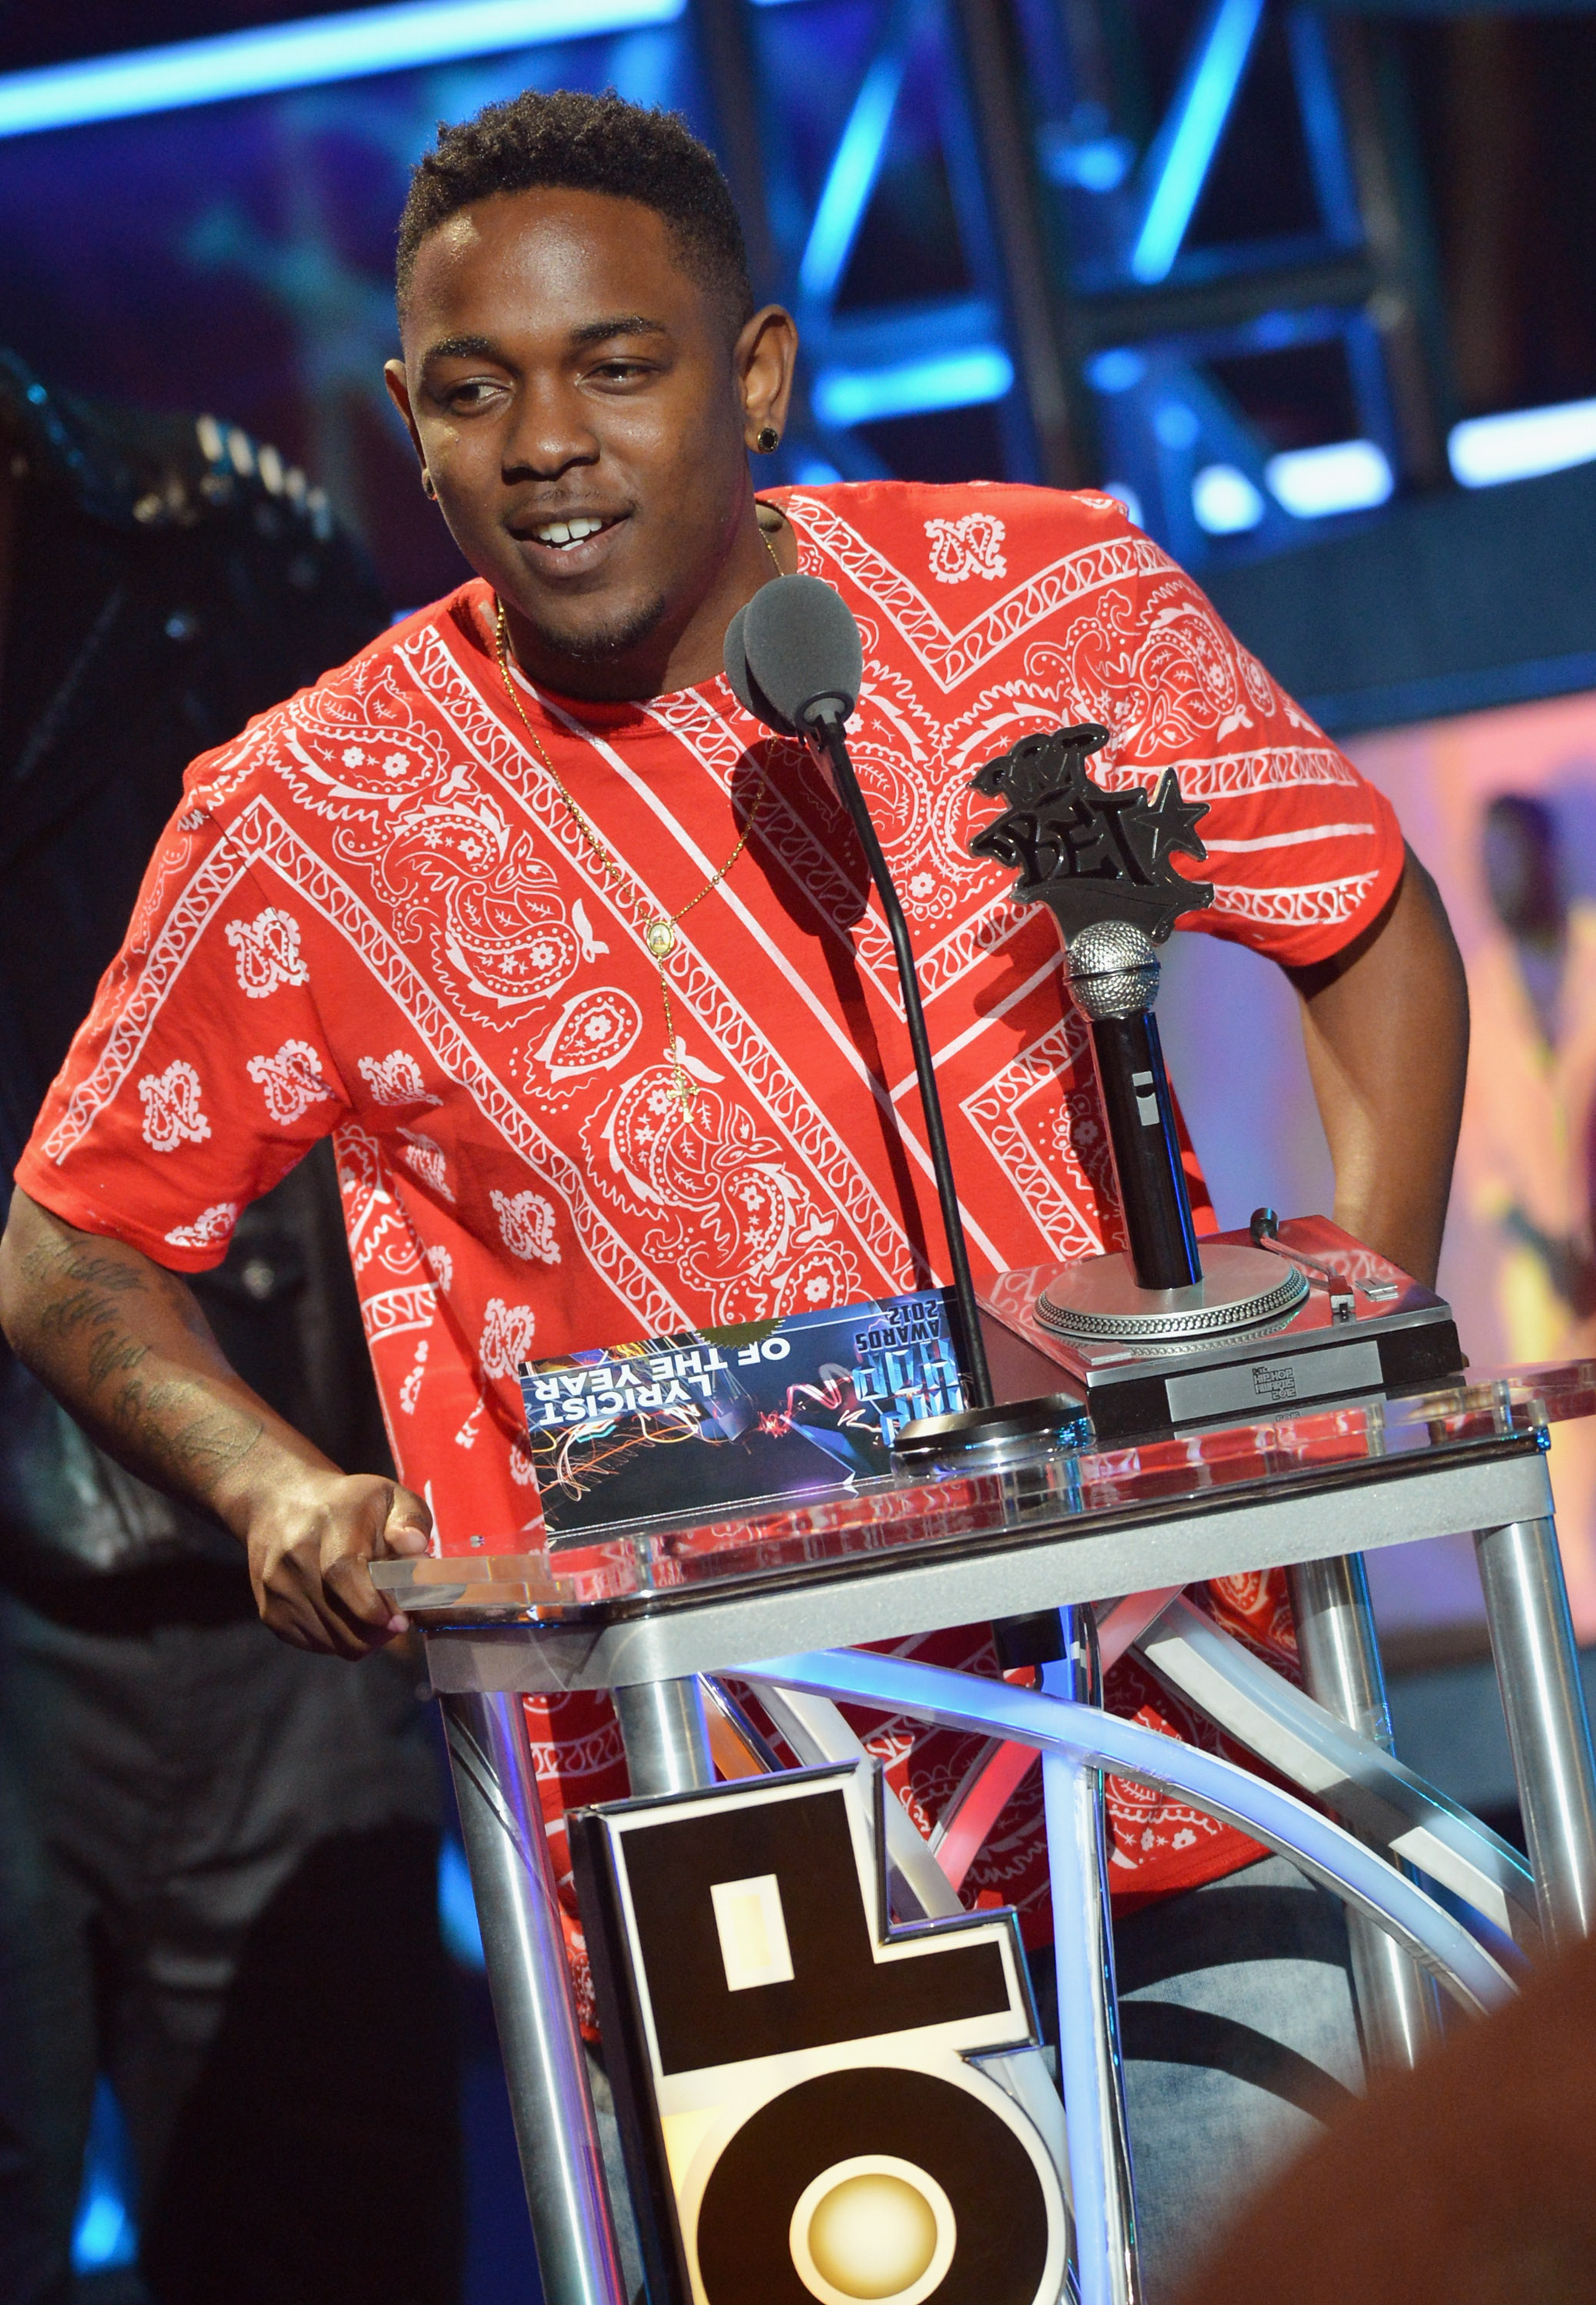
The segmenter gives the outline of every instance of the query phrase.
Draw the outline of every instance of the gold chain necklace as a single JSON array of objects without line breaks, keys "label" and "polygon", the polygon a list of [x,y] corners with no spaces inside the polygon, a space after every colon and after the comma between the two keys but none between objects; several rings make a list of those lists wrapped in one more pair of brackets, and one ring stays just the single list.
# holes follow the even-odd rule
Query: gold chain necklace
[{"label": "gold chain necklace", "polygon": [[[649,916],[638,932],[644,948],[658,968],[667,1040],[667,1056],[672,1068],[675,1095],[684,1114],[690,1112],[697,1092],[683,1063],[674,1022],[666,964],[678,945],[678,924],[723,882],[747,846],[767,787],[770,764],[768,756],[740,838],[723,863],[689,900],[672,914]],[[634,877],[620,863],[561,779],[517,693],[509,669],[506,608],[496,595],[495,640],[498,660],[506,690],[552,783],[612,883],[622,890],[630,880],[635,901],[641,909],[641,891]],[[764,529],[759,532],[778,578],[783,573]]]}]

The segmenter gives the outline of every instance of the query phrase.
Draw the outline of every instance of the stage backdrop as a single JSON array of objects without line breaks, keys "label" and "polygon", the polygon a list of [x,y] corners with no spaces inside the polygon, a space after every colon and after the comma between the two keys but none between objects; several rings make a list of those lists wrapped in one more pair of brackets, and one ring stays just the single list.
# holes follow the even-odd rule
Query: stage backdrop
[{"label": "stage backdrop", "polygon": [[0,339],[55,384],[96,396],[215,415],[249,430],[303,465],[369,543],[395,607],[413,607],[446,591],[468,573],[417,482],[414,455],[382,388],[382,362],[397,349],[393,299],[394,234],[410,171],[443,120],[458,120],[526,88],[567,86],[681,109],[702,130],[707,118],[690,42],[647,28],[357,81],[0,140]]},{"label": "stage backdrop", "polygon": [[[1438,878],[1469,974],[1473,1025],[1468,1100],[1439,1284],[1455,1307],[1464,1348],[1476,1367],[1596,1352],[1596,1267],[1592,1255],[1592,1123],[1596,1103],[1596,696],[1583,694],[1354,737],[1348,745],[1360,766],[1392,797],[1413,849]],[[1329,1206],[1330,1170],[1301,1053],[1293,997],[1282,977],[1237,949],[1192,934],[1175,938],[1160,1014],[1176,1080],[1225,1225],[1240,1224],[1265,1199],[1288,1214]],[[1543,802],[1566,920],[1561,967],[1524,951],[1497,916],[1485,872],[1486,823],[1491,802],[1511,795]],[[1465,1641],[1481,1607],[1470,1546],[1454,1543],[1377,1556],[1370,1568],[1394,1654],[1418,1657]],[[1558,1432],[1550,1459],[1576,1628],[1583,1642],[1596,1641],[1596,1426],[1577,1425]]]}]

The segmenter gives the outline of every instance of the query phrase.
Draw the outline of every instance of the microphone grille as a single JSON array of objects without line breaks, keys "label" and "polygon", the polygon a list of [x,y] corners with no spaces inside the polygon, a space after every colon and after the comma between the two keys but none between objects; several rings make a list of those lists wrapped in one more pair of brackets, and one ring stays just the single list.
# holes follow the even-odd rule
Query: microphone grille
[{"label": "microphone grille", "polygon": [[1105,920],[1087,924],[1070,940],[1066,948],[1067,973],[1074,1002],[1089,1019],[1100,1020],[1144,1013],[1154,1007],[1161,970],[1152,941],[1139,927],[1124,920]]},{"label": "microphone grille", "polygon": [[723,652],[723,665],[726,680],[746,711],[767,727],[784,736],[797,733],[791,722],[780,714],[755,682],[748,668],[745,642],[745,622],[748,609],[747,604],[734,615],[726,631]]},{"label": "microphone grille", "polygon": [[841,703],[845,719],[852,712],[863,681],[862,644],[857,623],[847,605],[830,585],[813,576],[782,576],[764,586],[744,610],[743,642],[749,670],[755,684],[790,726],[803,724],[807,709],[823,697]]}]

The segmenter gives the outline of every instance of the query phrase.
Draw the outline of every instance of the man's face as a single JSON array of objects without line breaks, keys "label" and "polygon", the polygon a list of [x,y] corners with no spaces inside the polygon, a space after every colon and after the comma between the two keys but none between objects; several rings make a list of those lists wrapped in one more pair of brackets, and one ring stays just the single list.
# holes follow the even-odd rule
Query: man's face
[{"label": "man's face", "polygon": [[390,385],[408,413],[449,529],[470,563],[495,589],[511,614],[518,650],[541,676],[581,693],[644,693],[693,619],[713,605],[748,498],[741,361],[724,305],[684,270],[665,220],[640,204],[580,191],[542,190],[494,197],[455,216],[421,244],[403,323],[403,388],[390,370]]}]

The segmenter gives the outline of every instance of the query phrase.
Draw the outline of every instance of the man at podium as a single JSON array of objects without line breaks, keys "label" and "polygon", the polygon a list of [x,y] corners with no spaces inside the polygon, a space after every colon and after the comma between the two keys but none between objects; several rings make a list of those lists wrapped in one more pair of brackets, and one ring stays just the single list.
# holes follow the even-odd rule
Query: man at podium
[{"label": "man at podium", "polygon": [[[422,475],[475,575],[194,765],[128,931],[25,1151],[0,1273],[4,1328],[17,1351],[124,1464],[223,1521],[246,1549],[263,1618],[290,1643],[356,1659],[403,1629],[366,1573],[385,1554],[528,1549],[542,1526],[514,1374],[525,1357],[902,1291],[948,1274],[889,945],[849,822],[812,758],[747,718],[720,675],[726,624],[775,574],[805,569],[836,587],[865,633],[866,676],[851,750],[909,919],[977,1278],[1114,1246],[1122,1238],[1085,1023],[1063,993],[1055,932],[967,846],[983,815],[970,776],[1027,732],[1093,719],[1114,732],[1094,769],[1109,787],[1153,786],[1168,766],[1199,801],[1216,901],[1191,925],[1242,941],[1293,976],[1337,1179],[1336,1220],[1423,1280],[1433,1279],[1461,1093],[1465,1000],[1445,914],[1388,808],[1110,498],[1006,486],[806,485],[755,495],[748,456],[781,441],[797,336],[780,308],[753,309],[736,211],[713,159],[672,116],[562,92],[527,95],[445,132],[415,174],[398,242],[402,357],[388,372]],[[1125,1913],[1153,1916],[1145,1986],[1164,2011],[1131,2092],[1151,2267],[1305,2122],[1303,2073],[1329,2094],[1355,2071],[1356,2041],[1334,1918],[1286,1868],[1197,1814],[1129,1794],[1114,1805],[1112,1874]],[[221,1358],[182,1276],[215,1264],[242,1210],[331,1134],[368,1334],[403,1484],[329,1462],[251,1393]],[[529,1701],[548,1814],[625,1792],[621,1748],[605,1700]],[[1038,1791],[1014,1803],[969,1886],[1016,1903],[1032,1944],[1047,1934]],[[876,1723],[894,1790],[926,1827],[960,1773],[952,1739]],[[1208,1605],[1280,1663],[1293,1645],[1283,1586],[1262,1576],[1213,1588]],[[1115,1707],[1187,1724],[1123,1665],[1109,1681]],[[921,1645],[937,1661],[978,1667],[987,1635],[968,1627]],[[1227,1882],[1223,1942],[1199,1926],[1206,1884]],[[1157,2132],[1178,2109],[1179,2211]],[[1216,1221],[1191,1158],[1199,1229]]]}]

